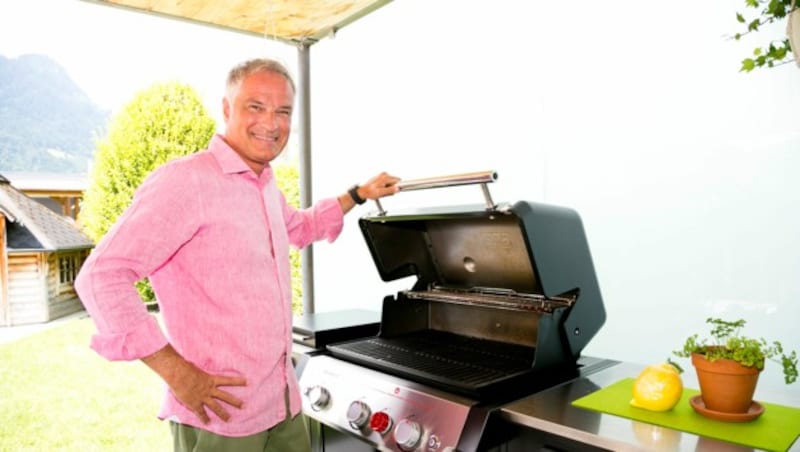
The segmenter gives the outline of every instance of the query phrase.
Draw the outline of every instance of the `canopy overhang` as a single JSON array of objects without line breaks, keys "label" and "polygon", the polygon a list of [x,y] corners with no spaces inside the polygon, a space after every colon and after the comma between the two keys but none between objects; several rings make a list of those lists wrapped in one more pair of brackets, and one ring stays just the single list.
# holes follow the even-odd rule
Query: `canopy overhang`
[{"label": "canopy overhang", "polygon": [[93,2],[173,18],[267,38],[295,45],[310,45],[326,37],[334,35],[340,29],[390,2],[392,0],[229,0],[225,1],[203,0],[86,0]]}]

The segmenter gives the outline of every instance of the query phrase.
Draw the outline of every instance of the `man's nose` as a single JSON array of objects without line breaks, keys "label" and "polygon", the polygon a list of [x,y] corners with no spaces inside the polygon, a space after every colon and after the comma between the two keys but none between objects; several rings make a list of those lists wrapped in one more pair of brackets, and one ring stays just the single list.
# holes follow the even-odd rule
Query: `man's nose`
[{"label": "man's nose", "polygon": [[278,124],[278,116],[274,110],[270,109],[265,109],[262,119],[263,123],[270,128],[273,129],[277,128]]}]

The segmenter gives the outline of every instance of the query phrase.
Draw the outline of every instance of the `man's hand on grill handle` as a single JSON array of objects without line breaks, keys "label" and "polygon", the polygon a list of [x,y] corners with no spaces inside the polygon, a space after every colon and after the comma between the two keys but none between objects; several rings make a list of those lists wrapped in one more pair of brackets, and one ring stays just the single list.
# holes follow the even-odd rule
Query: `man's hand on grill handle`
[{"label": "man's hand on grill handle", "polygon": [[343,212],[345,214],[357,205],[357,201],[374,200],[383,197],[392,195],[398,192],[399,188],[397,184],[401,179],[384,172],[383,172],[370,179],[364,184],[355,186],[349,191],[339,196],[338,199]]},{"label": "man's hand on grill handle", "polygon": [[243,404],[241,400],[229,393],[219,388],[225,386],[246,386],[246,380],[242,377],[231,377],[208,374],[183,358],[170,344],[157,352],[141,359],[141,360],[163,378],[179,402],[195,413],[204,423],[208,423],[210,420],[206,407],[224,421],[230,420],[230,415],[222,402],[236,408],[241,408]]}]

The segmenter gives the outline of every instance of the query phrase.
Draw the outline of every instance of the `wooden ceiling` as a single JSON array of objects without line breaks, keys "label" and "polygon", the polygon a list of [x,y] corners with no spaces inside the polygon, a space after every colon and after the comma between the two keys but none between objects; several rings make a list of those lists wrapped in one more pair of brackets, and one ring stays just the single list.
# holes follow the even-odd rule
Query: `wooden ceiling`
[{"label": "wooden ceiling", "polygon": [[296,45],[310,45],[327,36],[334,34],[343,27],[390,2],[390,0],[199,0],[87,0],[95,3],[116,6],[222,28],[277,40]]}]

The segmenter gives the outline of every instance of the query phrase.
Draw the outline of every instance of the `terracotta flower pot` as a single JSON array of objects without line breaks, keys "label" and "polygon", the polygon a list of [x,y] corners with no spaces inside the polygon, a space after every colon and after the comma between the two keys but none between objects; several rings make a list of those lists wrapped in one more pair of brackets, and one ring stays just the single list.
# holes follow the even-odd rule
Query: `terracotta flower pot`
[{"label": "terracotta flower pot", "polygon": [[746,367],[731,359],[721,359],[711,362],[702,355],[694,353],[692,357],[692,363],[696,370],[702,398],[705,405],[709,410],[728,413],[747,413],[751,406],[760,370],[753,367]]}]

